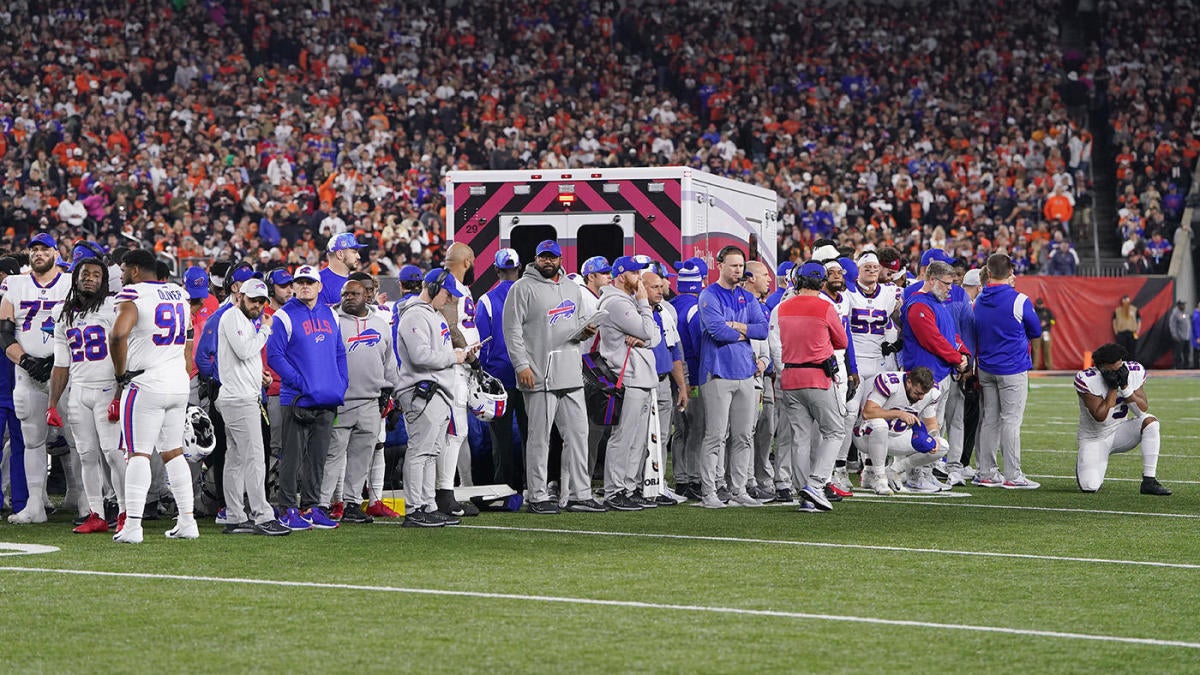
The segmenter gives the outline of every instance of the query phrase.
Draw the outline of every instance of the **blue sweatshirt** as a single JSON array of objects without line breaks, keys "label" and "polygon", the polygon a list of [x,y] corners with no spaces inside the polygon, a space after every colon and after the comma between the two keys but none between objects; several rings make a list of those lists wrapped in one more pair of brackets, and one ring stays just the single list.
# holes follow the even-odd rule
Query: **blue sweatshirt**
[{"label": "blue sweatshirt", "polygon": [[393,352],[399,364],[399,353],[397,348],[398,338],[398,319],[399,309],[406,304],[410,299],[418,296],[418,293],[413,292],[404,295],[392,304],[392,316],[390,324],[392,337]]},{"label": "blue sweatshirt", "polygon": [[781,287],[778,287],[768,295],[765,302],[767,309],[768,316],[782,300],[785,293],[785,289]]},{"label": "blue sweatshirt", "polygon": [[219,381],[219,371],[217,359],[217,333],[221,316],[233,305],[229,302],[225,302],[206,320],[200,337],[195,346],[194,360],[200,376]]},{"label": "blue sweatshirt", "polygon": [[318,301],[315,307],[311,309],[294,297],[281,307],[273,316],[272,331],[266,346],[268,365],[281,377],[280,405],[287,406],[334,408],[343,404],[348,382],[346,354],[337,318],[329,307]]},{"label": "blue sweatshirt", "polygon": [[956,324],[960,338],[972,355],[978,355],[978,344],[973,303],[951,303],[949,307]]},{"label": "blue sweatshirt", "polygon": [[320,271],[322,287],[320,291],[318,301],[326,305],[334,305],[341,302],[341,291],[349,277],[338,275],[327,267]]},{"label": "blue sweatshirt", "polygon": [[479,354],[480,364],[484,370],[501,381],[506,389],[513,390],[517,388],[514,368],[508,354],[502,323],[505,299],[516,280],[507,280],[499,282],[480,299],[476,306],[475,322],[481,341],[484,341]]},{"label": "blue sweatshirt", "polygon": [[[705,288],[699,296],[699,312],[702,329],[700,348],[699,384],[704,384],[714,377],[725,379],[747,379],[754,376],[757,366],[753,348],[748,339],[766,340],[768,332],[768,325],[759,302],[751,293],[740,287],[729,290],[717,284]],[[747,326],[746,337],[726,324],[727,320],[743,323]]]},{"label": "blue sweatshirt", "polygon": [[697,386],[702,383],[699,381],[700,365],[700,344],[702,331],[698,307],[698,295],[684,293],[678,295],[670,301],[675,310],[678,318],[678,330],[680,334],[682,350],[687,371],[689,386]]},{"label": "blue sweatshirt", "polygon": [[15,364],[6,357],[0,360],[0,408],[14,409],[13,393],[15,385]]},{"label": "blue sweatshirt", "polygon": [[1041,323],[1033,303],[1026,296],[1007,284],[1001,283],[986,286],[978,298],[975,307],[975,320],[978,345],[977,357],[979,368],[994,375],[1009,375],[1027,372],[1033,368],[1029,348],[1030,340],[1041,337]]}]

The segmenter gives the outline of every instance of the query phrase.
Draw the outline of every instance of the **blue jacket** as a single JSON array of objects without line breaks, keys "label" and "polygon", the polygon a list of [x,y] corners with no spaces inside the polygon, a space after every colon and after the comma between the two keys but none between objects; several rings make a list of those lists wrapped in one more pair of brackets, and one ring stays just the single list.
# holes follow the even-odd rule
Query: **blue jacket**
[{"label": "blue jacket", "polygon": [[654,311],[653,316],[660,335],[660,340],[652,349],[655,359],[656,371],[659,376],[670,373],[673,369],[674,361],[683,359],[679,343],[669,348],[666,343],[666,336],[660,312]]},{"label": "blue jacket", "polygon": [[14,409],[13,393],[15,385],[15,364],[7,358],[0,358],[0,408]]},{"label": "blue jacket", "polygon": [[327,305],[334,305],[341,302],[341,291],[348,278],[337,274],[327,267],[320,271],[322,287],[318,299],[320,303]]},{"label": "blue jacket", "polygon": [[768,295],[765,301],[766,309],[768,316],[780,302],[781,302],[786,290],[782,287],[778,287]]},{"label": "blue jacket", "polygon": [[514,368],[508,354],[502,323],[505,301],[515,280],[506,280],[499,282],[480,299],[476,306],[475,322],[482,344],[479,356],[481,365],[484,370],[501,381],[507,389],[513,390],[517,388]]},{"label": "blue jacket", "polygon": [[980,369],[995,375],[1009,375],[1026,372],[1033,368],[1029,348],[1029,341],[1042,335],[1041,323],[1032,301],[1026,296],[1007,284],[990,284],[984,288],[975,305],[975,319],[978,344],[977,360]]},{"label": "blue jacket", "polygon": [[218,349],[217,337],[220,317],[233,305],[229,302],[225,302],[206,320],[200,338],[196,343],[194,351],[194,359],[200,376],[219,381],[219,371],[217,359]]},{"label": "blue jacket", "polygon": [[941,357],[929,351],[920,343],[907,318],[911,307],[916,304],[924,304],[931,309],[935,318],[938,332],[954,347],[958,342],[958,337],[953,316],[951,315],[947,304],[939,301],[929,293],[917,293],[905,300],[901,313],[905,318],[902,324],[903,346],[901,354],[904,369],[909,370],[923,366],[932,370],[935,382],[939,382],[951,372],[952,366]]},{"label": "blue jacket", "polygon": [[[753,376],[757,369],[754,351],[749,339],[766,340],[768,332],[768,325],[762,311],[761,304],[750,292],[740,287],[728,290],[716,283],[703,290],[699,298],[699,312],[702,329],[701,339],[699,384],[704,384],[714,377],[725,379],[747,379]],[[727,325],[727,321],[741,322],[747,326],[746,339],[737,331]]]},{"label": "blue jacket", "polygon": [[271,334],[266,344],[268,365],[281,377],[280,405],[287,406],[334,408],[343,404],[348,382],[346,354],[337,318],[331,309],[319,301],[311,311],[301,300],[292,298],[274,314]]},{"label": "blue jacket", "polygon": [[678,328],[681,339],[681,345],[688,376],[688,386],[697,386],[701,383],[699,379],[700,365],[700,343],[702,330],[698,308],[698,295],[684,293],[678,295],[671,300],[671,304],[675,307],[679,323]]},{"label": "blue jacket", "polygon": [[1192,317],[1192,342],[1193,348],[1200,349],[1200,305],[1194,311]]},{"label": "blue jacket", "polygon": [[973,303],[952,303],[948,305],[957,327],[959,336],[972,355],[978,355],[978,344]]}]

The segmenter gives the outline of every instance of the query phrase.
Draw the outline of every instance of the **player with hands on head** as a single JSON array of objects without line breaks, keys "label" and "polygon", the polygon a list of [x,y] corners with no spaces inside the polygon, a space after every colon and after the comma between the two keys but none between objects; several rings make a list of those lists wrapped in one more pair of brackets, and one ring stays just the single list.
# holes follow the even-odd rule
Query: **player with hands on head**
[{"label": "player with hands on head", "polygon": [[[943,392],[929,368],[921,366],[907,372],[884,372],[873,379],[854,431],[854,440],[861,453],[865,454],[864,486],[880,495],[890,495],[894,492],[938,492],[938,487],[905,478],[906,473],[916,468],[933,464],[946,454],[949,444],[942,438],[936,417],[937,403]],[[889,455],[896,458],[891,465],[884,467]]]}]

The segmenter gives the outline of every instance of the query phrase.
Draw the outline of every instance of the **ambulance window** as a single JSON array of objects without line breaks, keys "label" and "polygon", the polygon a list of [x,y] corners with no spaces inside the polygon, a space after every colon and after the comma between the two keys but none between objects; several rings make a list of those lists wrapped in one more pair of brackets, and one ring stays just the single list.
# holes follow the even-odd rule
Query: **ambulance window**
[{"label": "ambulance window", "polygon": [[758,235],[752,232],[749,236],[748,249],[749,247],[749,260],[759,260],[758,241]]},{"label": "ambulance window", "polygon": [[621,226],[614,224],[597,224],[595,225],[585,225],[579,228],[577,235],[576,261],[573,270],[579,271],[586,260],[595,256],[603,256],[611,263],[617,258],[625,254],[624,247],[624,236]]},{"label": "ambulance window", "polygon": [[549,225],[521,225],[513,229],[510,234],[510,240],[508,246],[515,249],[518,253],[519,259],[524,263],[532,262],[535,255],[536,246],[542,241],[549,239],[558,240],[558,234],[554,227]]}]

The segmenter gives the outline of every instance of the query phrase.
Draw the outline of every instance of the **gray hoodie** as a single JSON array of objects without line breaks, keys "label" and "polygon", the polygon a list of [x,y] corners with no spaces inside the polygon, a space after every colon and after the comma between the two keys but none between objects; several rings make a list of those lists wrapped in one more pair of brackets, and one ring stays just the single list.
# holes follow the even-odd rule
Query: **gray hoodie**
[{"label": "gray hoodie", "polygon": [[451,333],[444,317],[429,304],[413,297],[399,315],[396,350],[399,361],[398,392],[414,387],[420,381],[433,380],[444,388],[449,396],[455,385],[454,365],[458,362],[451,341]]},{"label": "gray hoodie", "polygon": [[399,374],[392,347],[390,326],[370,307],[366,317],[357,317],[342,311],[339,306],[337,313],[342,339],[346,350],[348,374],[348,388],[344,397],[347,404],[352,400],[377,399],[384,388],[398,388]]},{"label": "gray hoodie", "polygon": [[[661,340],[661,333],[653,317],[653,312],[648,300],[637,300],[630,294],[609,285],[601,289],[600,308],[608,312],[601,322],[599,351],[619,376],[624,366],[623,383],[627,386],[650,389],[658,386],[658,378],[653,349]],[[643,341],[646,346],[629,349],[626,343],[626,335]],[[629,361],[625,366],[627,352]]]},{"label": "gray hoodie", "polygon": [[587,317],[582,315],[582,289],[560,269],[556,280],[544,278],[531,262],[526,267],[522,278],[513,284],[505,302],[503,316],[503,329],[507,350],[516,373],[530,367],[534,375],[536,392],[580,388],[583,384],[580,345],[570,340],[582,327]]}]

